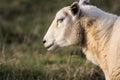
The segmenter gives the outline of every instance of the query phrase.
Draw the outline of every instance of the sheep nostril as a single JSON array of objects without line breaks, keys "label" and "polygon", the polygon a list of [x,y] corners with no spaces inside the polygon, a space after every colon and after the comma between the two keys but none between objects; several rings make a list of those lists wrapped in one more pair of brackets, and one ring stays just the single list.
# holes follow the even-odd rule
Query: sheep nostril
[{"label": "sheep nostril", "polygon": [[47,43],[46,42],[46,40],[43,40],[43,44]]}]

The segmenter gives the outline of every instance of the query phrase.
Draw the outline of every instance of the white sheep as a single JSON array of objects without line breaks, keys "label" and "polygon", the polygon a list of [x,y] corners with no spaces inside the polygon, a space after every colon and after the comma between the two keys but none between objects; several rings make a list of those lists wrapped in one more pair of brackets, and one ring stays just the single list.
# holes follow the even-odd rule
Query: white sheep
[{"label": "white sheep", "polygon": [[[83,5],[81,2],[75,2],[70,6],[68,6],[63,8],[59,11],[57,12],[56,16],[48,30],[45,36],[43,41],[44,45],[47,49],[48,50],[53,50],[57,48],[57,47],[61,47],[73,45],[77,45],[81,46],[88,60],[92,61],[95,64],[99,66],[103,71],[105,75],[106,80],[120,80],[120,17],[116,15],[108,13],[94,6],[86,4]],[[87,1],[85,0],[82,2]]]}]

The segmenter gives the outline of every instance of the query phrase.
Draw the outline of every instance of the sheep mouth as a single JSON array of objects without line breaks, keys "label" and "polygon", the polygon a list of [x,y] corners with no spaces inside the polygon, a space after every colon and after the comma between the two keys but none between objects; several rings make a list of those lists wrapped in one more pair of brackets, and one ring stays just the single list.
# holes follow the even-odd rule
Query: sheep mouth
[{"label": "sheep mouth", "polygon": [[47,49],[51,48],[54,44],[53,42],[52,44],[51,44],[45,48]]}]

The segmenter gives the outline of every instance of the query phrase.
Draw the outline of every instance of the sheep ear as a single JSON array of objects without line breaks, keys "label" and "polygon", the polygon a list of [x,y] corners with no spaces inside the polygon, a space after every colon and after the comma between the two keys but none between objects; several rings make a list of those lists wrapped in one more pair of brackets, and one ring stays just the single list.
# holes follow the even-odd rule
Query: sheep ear
[{"label": "sheep ear", "polygon": [[78,2],[74,2],[70,7],[70,9],[73,15],[77,14],[79,11],[79,6]]},{"label": "sheep ear", "polygon": [[88,5],[90,2],[90,0],[80,0],[79,3],[79,5]]}]

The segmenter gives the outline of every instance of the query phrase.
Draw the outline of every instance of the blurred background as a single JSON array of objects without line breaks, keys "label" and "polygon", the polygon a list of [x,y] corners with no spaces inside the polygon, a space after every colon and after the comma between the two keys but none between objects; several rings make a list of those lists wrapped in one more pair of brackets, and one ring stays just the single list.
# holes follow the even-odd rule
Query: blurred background
[{"label": "blurred background", "polygon": [[[42,39],[55,16],[56,12],[63,7],[71,5],[74,1],[79,1],[77,0],[0,0],[0,80],[104,80],[104,76],[103,73],[99,67],[94,65],[85,59],[85,57],[79,47],[69,47],[62,49],[58,49],[52,52],[47,52],[44,48],[42,43]],[[100,8],[105,11],[119,15],[120,15],[120,0],[91,0],[91,4],[92,4]]]}]

